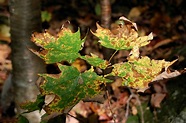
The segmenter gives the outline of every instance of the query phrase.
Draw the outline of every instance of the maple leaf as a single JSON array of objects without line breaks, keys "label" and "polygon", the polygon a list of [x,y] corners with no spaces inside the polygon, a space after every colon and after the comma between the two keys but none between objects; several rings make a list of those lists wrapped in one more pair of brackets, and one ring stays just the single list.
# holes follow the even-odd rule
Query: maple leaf
[{"label": "maple leaf", "polygon": [[77,58],[81,55],[78,53],[81,49],[84,42],[84,39],[81,40],[80,37],[80,32],[79,30],[73,34],[71,30],[67,28],[63,28],[58,34],[57,37],[55,37],[51,35],[47,32],[43,33],[35,33],[32,37],[32,41],[37,45],[43,48],[42,50],[38,52],[33,50],[32,51],[37,55],[43,59],[47,64],[52,63],[64,61],[69,61],[67,62],[72,63]]},{"label": "maple leaf", "polygon": [[141,47],[146,45],[150,43],[150,42],[148,41],[153,39],[153,36],[151,32],[148,36],[144,36],[140,37],[137,32],[137,28],[136,24],[132,22],[127,19],[128,20],[121,18],[120,17],[120,21],[124,21],[124,22],[117,25],[117,27],[114,32],[108,29],[104,28],[102,28],[99,24],[95,24],[97,25],[97,29],[95,33],[91,31],[94,35],[98,37],[100,40],[101,45],[107,48],[109,48],[117,50],[127,50],[131,49],[135,46]]},{"label": "maple leaf", "polygon": [[93,66],[98,67],[102,69],[104,69],[109,65],[108,61],[104,60],[100,58],[96,55],[92,53],[91,52],[91,56],[85,55],[87,56],[81,56],[80,58],[84,59],[85,60],[90,64]]},{"label": "maple leaf", "polygon": [[123,79],[122,84],[127,86],[135,88],[141,90],[145,90],[145,88],[148,88],[148,84],[153,81],[156,76],[157,76],[161,73],[163,69],[166,69],[176,61],[177,60],[171,61],[173,62],[168,62],[164,60],[152,60],[149,58],[145,56],[143,57],[142,57],[133,61],[133,60],[128,62],[123,63],[119,63],[112,65],[113,67],[112,72],[106,76],[118,76],[122,78]]},{"label": "maple leaf", "polygon": [[41,95],[38,95],[36,101],[34,102],[27,102],[23,103],[19,106],[22,106],[20,107],[27,110],[27,112],[31,112],[36,110],[40,110],[40,112],[43,107],[44,103],[45,104],[44,100],[45,102],[45,97]]},{"label": "maple leaf", "polygon": [[21,115],[19,115],[18,118],[18,122],[16,123],[29,123],[29,121],[25,116]]},{"label": "maple leaf", "polygon": [[47,113],[61,112],[62,113],[65,109],[70,107],[76,104],[82,99],[86,97],[92,97],[100,93],[101,92],[100,85],[110,80],[107,79],[103,77],[99,76],[94,72],[93,73],[93,68],[89,70],[84,72],[85,73],[80,73],[75,67],[71,66],[67,66],[59,64],[58,63],[59,70],[60,68],[61,73],[57,75],[51,74],[40,74],[40,76],[44,77],[45,81],[40,85],[42,95],[49,95],[54,94],[55,96],[52,102],[45,106],[44,110],[45,109]]}]

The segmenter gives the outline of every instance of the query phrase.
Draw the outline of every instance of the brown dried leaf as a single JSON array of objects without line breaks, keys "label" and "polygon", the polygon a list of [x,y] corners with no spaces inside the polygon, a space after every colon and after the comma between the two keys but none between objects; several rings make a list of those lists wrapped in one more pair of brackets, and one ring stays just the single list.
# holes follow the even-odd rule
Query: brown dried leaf
[{"label": "brown dried leaf", "polygon": [[153,107],[160,108],[161,107],[160,104],[163,100],[165,98],[166,94],[158,93],[154,93],[156,94],[152,94],[151,99],[151,104]]},{"label": "brown dried leaf", "polygon": [[[167,71],[165,71],[157,76],[157,77],[152,80],[153,81],[159,81],[160,80],[173,78],[178,76],[182,74],[183,73],[176,70],[175,71],[170,73],[166,70]],[[186,71],[185,69],[183,72]]]},{"label": "brown dried leaf", "polygon": [[120,20],[124,20],[122,21],[127,22],[133,25],[137,32],[138,29],[136,23],[133,22],[126,18],[126,17],[123,16],[118,19]]},{"label": "brown dried leaf", "polygon": [[136,106],[132,106],[132,114],[135,115],[138,113]]},{"label": "brown dried leaf", "polygon": [[11,51],[10,47],[9,46],[5,44],[1,44],[0,47],[0,63],[5,63],[6,59],[9,55]]}]

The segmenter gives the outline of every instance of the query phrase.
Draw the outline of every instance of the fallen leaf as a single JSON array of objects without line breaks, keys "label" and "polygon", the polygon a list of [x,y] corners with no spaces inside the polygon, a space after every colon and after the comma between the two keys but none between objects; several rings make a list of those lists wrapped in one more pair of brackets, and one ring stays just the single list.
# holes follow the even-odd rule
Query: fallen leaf
[{"label": "fallen leaf", "polygon": [[81,59],[76,59],[71,65],[77,68],[80,73],[81,71],[81,73],[85,71],[86,69],[87,71],[87,66],[85,61]]},{"label": "fallen leaf", "polygon": [[5,63],[5,62],[11,51],[10,47],[8,45],[4,44],[0,44],[0,63]]},{"label": "fallen leaf", "polygon": [[132,114],[135,115],[138,113],[136,106],[132,106],[132,110],[131,108],[132,112]]},{"label": "fallen leaf", "polygon": [[139,19],[141,14],[145,11],[148,11],[146,10],[150,7],[146,6],[135,6],[137,7],[133,7],[130,11],[128,15],[128,18],[132,20],[136,20]]},{"label": "fallen leaf", "polygon": [[152,94],[151,97],[151,101],[150,101],[152,106],[156,108],[160,108],[161,106],[160,105],[164,98],[165,98],[166,94],[158,93],[154,93],[156,94]]}]

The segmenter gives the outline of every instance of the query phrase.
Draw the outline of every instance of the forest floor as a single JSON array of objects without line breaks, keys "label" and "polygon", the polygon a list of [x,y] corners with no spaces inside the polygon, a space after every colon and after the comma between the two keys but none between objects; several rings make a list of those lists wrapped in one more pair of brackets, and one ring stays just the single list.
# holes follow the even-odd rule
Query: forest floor
[{"label": "forest floor", "polygon": [[[111,20],[110,27],[114,26],[119,17],[124,16],[131,20],[137,24],[140,35],[147,35],[152,31],[154,38],[149,45],[140,49],[141,54],[144,56],[148,56],[154,59],[163,59],[170,61],[177,59],[179,60],[171,67],[171,70],[183,70],[186,66],[186,19],[185,0],[156,0],[150,1],[126,0],[128,1],[120,0],[111,0],[111,6],[112,10],[111,15]],[[82,101],[77,104],[69,114],[70,114],[67,119],[67,123],[78,123],[78,118],[81,122],[94,123],[111,123],[116,122],[125,123],[129,115],[138,115],[140,120],[145,119],[140,116],[145,111],[144,107],[149,109],[153,116],[152,117],[157,120],[157,109],[161,109],[162,105],[162,101],[164,102],[168,101],[169,90],[167,88],[168,80],[152,84],[150,89],[146,90],[145,93],[138,93],[134,90],[127,87],[120,86],[120,79],[110,85],[109,91],[109,95],[103,104]],[[42,10],[51,14],[51,18],[47,21],[43,21],[43,30],[47,29],[53,36],[59,31],[63,24],[70,22],[69,27],[75,32],[79,27],[83,38],[85,35],[86,38],[85,48],[80,52],[83,54],[88,54],[93,53],[103,58],[103,49],[98,45],[97,40],[91,33],[87,33],[90,29],[94,31],[96,30],[96,23],[101,23],[101,17],[100,4],[99,0],[74,0],[70,1],[64,0],[42,0]],[[9,31],[10,30],[9,23],[9,18],[8,3],[0,3],[0,92],[2,89],[3,85],[11,70],[11,64],[10,55],[11,51],[10,44],[11,43]],[[3,114],[0,107],[0,121],[7,122],[7,123],[16,121],[14,113],[10,112]],[[114,56],[114,61],[121,62],[125,60],[126,56],[129,52],[127,51],[120,51]],[[74,64],[83,70],[87,68],[87,64],[82,60],[78,59]],[[51,70],[49,65],[48,71],[49,73],[56,72]],[[182,102],[186,101],[185,97],[183,96]],[[146,104],[148,106],[143,106],[142,104]],[[9,111],[13,111],[11,107]],[[78,117],[76,119],[71,116]],[[180,89],[182,86],[180,83]],[[133,94],[131,98],[131,93]],[[185,91],[183,91],[184,95]]]}]

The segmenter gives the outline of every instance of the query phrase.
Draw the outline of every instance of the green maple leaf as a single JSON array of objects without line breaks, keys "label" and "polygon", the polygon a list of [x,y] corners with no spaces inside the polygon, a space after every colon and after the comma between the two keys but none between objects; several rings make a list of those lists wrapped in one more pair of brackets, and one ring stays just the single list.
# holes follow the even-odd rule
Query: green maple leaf
[{"label": "green maple leaf", "polygon": [[75,67],[71,66],[66,66],[58,64],[58,66],[61,71],[61,73],[57,75],[47,74],[40,74],[40,76],[44,77],[45,80],[42,85],[41,83],[40,89],[41,87],[41,92],[43,95],[47,95],[54,94],[55,96],[54,100],[45,107],[46,112],[50,114],[50,113],[57,112],[63,112],[65,109],[70,107],[74,105],[80,101],[82,99],[86,97],[92,97],[100,93],[101,89],[100,88],[100,84],[104,83],[110,80],[108,80],[103,77],[99,76],[91,69],[82,73],[79,72]]},{"label": "green maple leaf", "polygon": [[80,58],[84,59],[85,60],[90,64],[93,66],[98,67],[102,69],[104,69],[109,65],[108,61],[104,60],[100,58],[96,55],[91,53],[91,56],[85,55],[87,56],[81,56]]},{"label": "green maple leaf", "polygon": [[146,56],[139,59],[134,60],[134,61],[129,58],[129,62],[123,63],[114,64],[113,67],[112,72],[106,76],[118,76],[122,78],[123,80],[122,84],[127,86],[142,90],[143,90],[146,88],[148,88],[148,84],[158,75],[162,72],[163,69],[166,69],[176,61],[168,62],[164,60],[152,60]]},{"label": "green maple leaf", "polygon": [[84,39],[81,40],[80,37],[80,31],[78,30],[77,32],[73,33],[72,33],[70,29],[66,28],[64,28],[58,33],[57,37],[55,37],[51,35],[47,32],[38,34],[36,32],[32,37],[32,41],[36,43],[36,45],[37,45],[43,48],[41,51],[37,52],[32,50],[35,54],[42,58],[47,63],[54,63],[63,61],[67,61],[70,63],[72,63],[77,58],[81,55],[78,53],[81,49],[84,42]]},{"label": "green maple leaf", "polygon": [[40,112],[43,107],[44,103],[45,104],[44,100],[45,102],[45,97],[41,95],[38,95],[36,101],[34,102],[26,102],[22,104],[21,103],[21,108],[25,109],[26,110],[28,111],[26,112],[31,112],[36,110],[40,110]]},{"label": "green maple leaf", "polygon": [[18,118],[18,122],[16,123],[29,123],[29,121],[25,116],[21,115],[19,115]]},{"label": "green maple leaf", "polygon": [[107,48],[109,48],[117,50],[127,50],[131,49],[135,46],[141,47],[146,45],[150,43],[150,42],[148,41],[153,39],[152,33],[151,33],[147,36],[141,36],[143,37],[138,36],[137,30],[134,27],[134,23],[130,22],[132,23],[122,24],[118,24],[116,27],[116,29],[111,30],[103,28],[97,24],[97,29],[95,33],[93,32],[91,32],[101,40],[99,41],[101,44],[101,45]]}]

